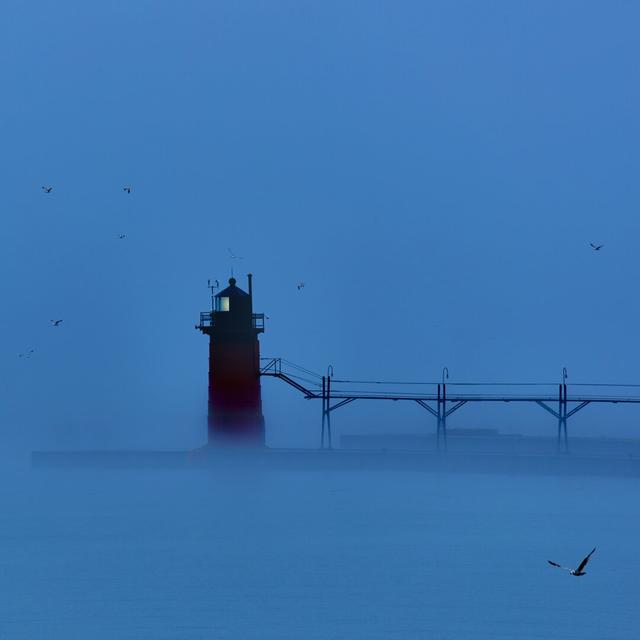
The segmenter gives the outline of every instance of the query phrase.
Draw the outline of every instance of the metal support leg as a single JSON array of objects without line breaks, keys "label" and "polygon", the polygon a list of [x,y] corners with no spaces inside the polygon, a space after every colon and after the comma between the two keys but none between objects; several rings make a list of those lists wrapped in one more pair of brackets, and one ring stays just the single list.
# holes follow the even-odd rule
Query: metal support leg
[{"label": "metal support leg", "polygon": [[563,416],[563,394],[562,383],[559,386],[558,422],[557,445],[557,450],[560,454],[562,450],[561,444],[562,438]]},{"label": "metal support leg", "polygon": [[441,422],[442,444],[443,451],[447,451],[447,427],[446,422],[447,418],[446,411],[446,384],[443,383],[442,388],[442,399]]},{"label": "metal support leg", "polygon": [[321,440],[321,449],[324,449],[325,433],[325,423],[327,414],[326,409],[326,380],[324,376],[322,378],[322,417]]},{"label": "metal support leg", "polygon": [[568,437],[567,430],[568,412],[567,389],[567,385],[564,383],[559,385],[558,427],[558,435],[557,444],[559,453],[568,453]]},{"label": "metal support leg", "polygon": [[568,414],[567,386],[565,382],[563,385],[563,392],[564,408],[563,419],[564,441],[564,452],[569,453],[567,428]]},{"label": "metal support leg", "polygon": [[436,443],[436,449],[438,450],[440,449],[441,429],[441,418],[442,414],[441,401],[441,387],[438,383],[437,390],[437,420]]},{"label": "metal support leg", "polygon": [[332,447],[332,443],[331,421],[330,404],[331,381],[331,376],[327,376],[327,396],[326,405],[327,409],[326,413],[327,425],[328,447],[331,451]]}]

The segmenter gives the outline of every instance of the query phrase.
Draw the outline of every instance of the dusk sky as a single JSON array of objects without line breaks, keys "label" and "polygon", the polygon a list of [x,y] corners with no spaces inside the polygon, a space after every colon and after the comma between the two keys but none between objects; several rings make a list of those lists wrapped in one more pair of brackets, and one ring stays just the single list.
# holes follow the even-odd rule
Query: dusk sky
[{"label": "dusk sky", "polygon": [[[321,373],[332,363],[338,376],[377,379],[437,380],[446,365],[453,381],[478,380],[558,381],[564,365],[571,381],[640,383],[638,339],[639,129],[640,6],[633,2],[383,2],[129,1],[93,2],[4,0],[0,20],[1,101],[0,106],[2,233],[1,269],[0,418],[8,430],[39,446],[192,446],[205,438],[207,339],[192,328],[209,304],[208,278],[227,281],[232,265],[243,289],[248,271],[254,274],[255,310],[270,315],[261,345],[263,355],[281,356]],[[271,379],[263,384],[265,416],[276,437],[287,416],[297,444],[315,443],[320,410]],[[520,414],[498,408],[460,415],[460,426],[551,420],[535,407]],[[640,418],[635,407],[585,411],[580,425],[632,427]],[[373,417],[374,408],[354,405],[344,417],[362,423]],[[231,264],[228,248],[245,259]],[[411,419],[427,422],[427,416],[412,410]],[[392,405],[385,416],[405,416]],[[17,357],[34,348],[31,359]]]},{"label": "dusk sky", "polygon": [[[0,278],[0,640],[475,640],[637,640],[640,507],[640,316],[638,243],[640,239],[640,3],[626,0],[4,0],[0,1],[0,208],[2,212]],[[332,366],[335,390],[353,380],[437,383],[448,369],[448,401],[462,382],[545,383],[552,414],[565,367],[570,412],[578,393],[622,395],[621,389],[582,387],[581,383],[624,383],[636,404],[590,404],[568,419],[566,443],[556,439],[560,419],[532,402],[469,402],[447,417],[447,437],[420,403],[357,399],[331,413],[334,450],[319,450],[322,407],[281,380],[262,376],[263,435],[248,301],[233,289],[214,321],[211,377],[208,338],[195,328],[211,302],[208,280],[226,287],[232,272],[242,290],[253,273],[253,311],[267,315],[260,353],[286,359],[322,376]],[[466,393],[499,393],[499,388],[475,386]]]}]

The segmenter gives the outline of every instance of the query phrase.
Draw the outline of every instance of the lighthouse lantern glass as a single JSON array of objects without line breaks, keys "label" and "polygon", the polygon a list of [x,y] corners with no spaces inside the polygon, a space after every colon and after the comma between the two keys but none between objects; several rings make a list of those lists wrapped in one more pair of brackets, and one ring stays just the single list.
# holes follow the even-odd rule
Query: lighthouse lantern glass
[{"label": "lighthouse lantern glass", "polygon": [[221,312],[228,312],[230,308],[230,301],[229,297],[221,297],[216,299],[216,311]]}]

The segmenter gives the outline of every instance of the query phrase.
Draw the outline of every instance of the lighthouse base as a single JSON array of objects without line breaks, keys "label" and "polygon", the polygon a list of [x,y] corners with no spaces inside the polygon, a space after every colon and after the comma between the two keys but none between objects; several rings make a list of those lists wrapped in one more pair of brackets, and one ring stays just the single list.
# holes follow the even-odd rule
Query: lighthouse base
[{"label": "lighthouse base", "polygon": [[208,428],[208,446],[232,446],[256,448],[260,448],[265,446],[265,426],[264,419],[257,421],[253,415],[249,420],[238,417],[221,420],[217,418],[209,421]]}]

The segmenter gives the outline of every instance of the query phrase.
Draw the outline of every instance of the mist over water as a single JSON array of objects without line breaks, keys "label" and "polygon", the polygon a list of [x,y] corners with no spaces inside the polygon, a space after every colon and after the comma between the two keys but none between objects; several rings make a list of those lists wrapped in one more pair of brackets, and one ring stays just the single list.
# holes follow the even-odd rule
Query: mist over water
[{"label": "mist over water", "polygon": [[[0,506],[6,515],[1,524],[3,601],[0,611],[2,637],[14,639],[90,637],[101,638],[381,638],[493,638],[497,637],[636,638],[638,621],[634,566],[640,560],[632,532],[640,525],[636,479],[553,476],[515,476],[402,472],[246,471],[183,470],[49,471],[3,473]],[[584,578],[578,579],[547,566],[547,558],[572,566],[594,545],[598,547]]]}]

